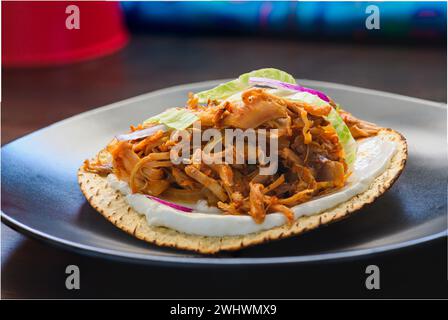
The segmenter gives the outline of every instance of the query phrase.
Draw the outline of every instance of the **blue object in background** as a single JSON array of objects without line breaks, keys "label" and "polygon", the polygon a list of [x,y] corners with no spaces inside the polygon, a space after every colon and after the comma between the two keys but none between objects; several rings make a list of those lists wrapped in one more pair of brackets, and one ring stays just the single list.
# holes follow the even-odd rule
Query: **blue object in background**
[{"label": "blue object in background", "polygon": [[[385,3],[371,2],[299,2],[277,1],[230,1],[184,2],[121,2],[131,29],[144,32],[153,31],[159,31],[221,33],[243,33],[274,34],[284,36],[295,36],[299,35],[315,38],[382,39],[405,40],[427,40],[437,42],[445,42],[446,36],[446,2],[389,2]],[[366,7],[373,4],[380,9],[380,30],[366,30],[365,21],[367,17]]]},{"label": "blue object in background", "polygon": [[[305,2],[296,7],[297,29],[303,34],[307,35],[318,36],[362,38],[374,37],[386,39],[412,39],[443,40],[446,36],[446,3],[442,2],[390,2],[386,3],[352,2],[335,2],[325,3]],[[366,17],[370,14],[366,13],[366,8],[372,4],[378,7],[380,14],[380,30],[367,30],[365,23]]]},{"label": "blue object in background", "polygon": [[173,2],[122,2],[129,24],[136,29],[145,31],[150,30],[157,31],[161,30],[192,31],[255,32],[261,29],[270,30],[270,29],[280,31],[285,29],[285,18],[289,15],[294,12],[295,3],[291,2],[273,2],[269,1],[265,2],[255,1],[237,1],[183,2]]}]

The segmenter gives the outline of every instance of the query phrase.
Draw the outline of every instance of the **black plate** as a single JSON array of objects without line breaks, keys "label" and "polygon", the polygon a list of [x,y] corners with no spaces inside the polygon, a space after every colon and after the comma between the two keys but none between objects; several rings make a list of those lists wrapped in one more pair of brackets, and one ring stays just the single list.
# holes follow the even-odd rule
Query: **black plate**
[{"label": "black plate", "polygon": [[305,85],[325,91],[348,110],[362,118],[399,131],[407,138],[409,146],[409,157],[407,167],[392,189],[374,203],[350,218],[310,232],[301,236],[252,247],[236,252],[210,256],[205,256],[183,251],[158,247],[138,240],[119,230],[91,208],[80,192],[76,179],[76,172],[83,160],[92,156],[109,141],[113,135],[127,130],[129,124],[134,124],[169,107],[183,105],[188,92],[209,88],[217,82],[208,82],[175,87],[151,93],[75,116],[10,143],[2,148],[2,221],[15,229],[35,237],[85,253],[135,261],[156,263],[166,262],[184,264],[252,264],[293,263],[334,259],[377,253],[409,246],[447,235],[447,208],[446,105],[397,95],[340,85],[311,81],[300,81]]}]

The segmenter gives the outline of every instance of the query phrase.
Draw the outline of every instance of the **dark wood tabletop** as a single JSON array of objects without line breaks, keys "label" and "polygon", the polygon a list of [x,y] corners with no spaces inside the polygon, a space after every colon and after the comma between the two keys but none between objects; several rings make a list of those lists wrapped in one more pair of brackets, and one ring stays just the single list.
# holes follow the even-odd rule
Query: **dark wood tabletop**
[{"label": "dark wood tabletop", "polygon": [[[2,139],[3,144],[60,120],[84,111],[157,89],[184,83],[234,77],[243,71],[269,66],[283,69],[301,78],[333,82],[392,92],[445,103],[447,93],[446,52],[444,47],[430,47],[406,45],[311,42],[288,39],[265,39],[258,37],[186,37],[166,35],[134,35],[128,46],[115,54],[94,60],[59,67],[3,70]],[[306,298],[353,297],[367,298],[384,297],[447,297],[446,240],[442,239],[431,243],[379,256],[319,265],[313,264],[299,267],[239,268],[215,270],[136,265],[85,256],[48,245],[22,235],[2,224],[1,237],[2,298],[191,298],[202,297],[253,298],[270,297]],[[364,289],[365,267],[370,264],[378,264],[385,270],[381,290],[374,292]],[[68,291],[65,287],[65,267],[71,264],[79,265],[81,272],[81,290]]]}]

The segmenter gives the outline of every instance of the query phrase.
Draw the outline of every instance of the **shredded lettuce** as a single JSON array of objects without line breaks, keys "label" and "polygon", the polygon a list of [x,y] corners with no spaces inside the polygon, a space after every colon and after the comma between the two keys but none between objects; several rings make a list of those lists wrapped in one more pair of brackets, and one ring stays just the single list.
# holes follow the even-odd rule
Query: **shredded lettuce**
[{"label": "shredded lettuce", "polygon": [[144,123],[158,123],[163,124],[170,128],[178,130],[184,130],[195,122],[199,119],[195,114],[188,110],[184,108],[172,108],[163,112],[144,121]]},{"label": "shredded lettuce", "polygon": [[291,96],[291,93],[287,98],[287,99],[292,100],[298,100],[314,106],[323,107],[329,105],[328,103],[317,96],[311,93],[307,92],[294,92]]},{"label": "shredded lettuce", "polygon": [[[354,162],[356,158],[357,148],[357,144],[350,131],[348,127],[345,123],[342,118],[337,111],[341,106],[337,105],[337,109],[332,108],[329,114],[325,118],[334,128],[337,134],[344,151],[344,158],[348,166],[351,167]],[[318,97],[310,93],[306,92],[293,93],[294,94],[287,97],[287,99],[294,100],[299,100],[312,105],[319,106],[324,106],[329,104]]]},{"label": "shredded lettuce", "polygon": [[356,158],[357,148],[357,144],[350,131],[348,127],[343,120],[336,109],[332,108],[329,114],[325,118],[334,128],[338,136],[339,140],[343,147],[345,158],[346,163],[350,168],[352,166]]},{"label": "shredded lettuce", "polygon": [[215,100],[222,100],[227,98],[251,86],[249,82],[249,77],[258,77],[272,79],[293,84],[297,83],[296,82],[295,78],[289,74],[283,71],[273,68],[265,68],[263,69],[255,70],[241,75],[236,79],[219,85],[215,88],[197,93],[197,97],[199,98],[199,103],[206,103],[208,99]]}]

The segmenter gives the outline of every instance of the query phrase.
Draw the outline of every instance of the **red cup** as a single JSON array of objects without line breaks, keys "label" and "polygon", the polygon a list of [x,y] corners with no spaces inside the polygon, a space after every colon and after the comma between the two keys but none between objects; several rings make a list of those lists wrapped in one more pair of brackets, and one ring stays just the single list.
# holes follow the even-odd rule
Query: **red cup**
[{"label": "red cup", "polygon": [[[88,2],[67,1],[27,2],[2,2],[2,60],[3,66],[10,67],[44,66],[71,63],[106,55],[121,49],[128,42],[128,34],[124,26],[123,17],[119,3],[102,1]],[[66,8],[74,4],[79,10],[79,20],[73,20],[75,11]],[[79,21],[79,29],[68,29],[73,26],[75,21]],[[67,18],[69,27],[66,26]]]}]

